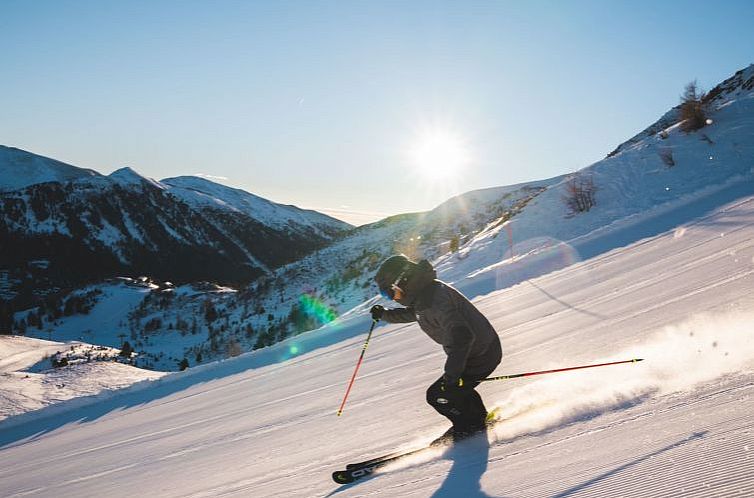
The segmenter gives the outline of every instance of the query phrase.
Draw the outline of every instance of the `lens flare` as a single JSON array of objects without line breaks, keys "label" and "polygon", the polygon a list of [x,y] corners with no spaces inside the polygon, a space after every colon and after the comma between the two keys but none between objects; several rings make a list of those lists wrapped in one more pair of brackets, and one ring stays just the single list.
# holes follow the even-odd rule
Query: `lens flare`
[{"label": "lens flare", "polygon": [[299,296],[299,302],[303,310],[306,314],[314,317],[321,323],[329,323],[336,319],[338,315],[336,311],[323,302],[323,301],[312,294],[306,293]]}]

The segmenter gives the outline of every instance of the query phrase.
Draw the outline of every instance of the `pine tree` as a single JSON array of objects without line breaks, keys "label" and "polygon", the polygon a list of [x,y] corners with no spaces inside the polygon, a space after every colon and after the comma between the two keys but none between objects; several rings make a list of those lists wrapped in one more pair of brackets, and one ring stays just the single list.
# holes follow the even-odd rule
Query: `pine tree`
[{"label": "pine tree", "polygon": [[125,341],[119,354],[121,356],[129,359],[134,351],[132,347],[128,341]]},{"label": "pine tree", "polygon": [[707,124],[706,107],[705,100],[706,94],[698,88],[696,80],[686,85],[683,95],[681,96],[680,115],[681,123],[680,128],[687,133],[700,129]]}]

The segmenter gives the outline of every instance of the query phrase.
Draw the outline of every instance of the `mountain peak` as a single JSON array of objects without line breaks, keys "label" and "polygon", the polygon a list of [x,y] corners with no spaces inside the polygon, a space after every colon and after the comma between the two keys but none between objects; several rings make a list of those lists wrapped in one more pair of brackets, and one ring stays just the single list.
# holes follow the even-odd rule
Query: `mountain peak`
[{"label": "mountain peak", "polygon": [[166,178],[161,181],[171,193],[191,205],[199,209],[209,208],[224,210],[247,215],[268,226],[280,229],[297,225],[301,227],[308,226],[317,232],[346,229],[351,225],[315,211],[304,210],[295,206],[280,204],[240,189],[216,183],[208,179],[196,176],[180,176],[172,178]]},{"label": "mountain peak", "polygon": [[709,103],[718,99],[754,91],[754,64],[750,64],[749,66],[738,71],[732,76],[716,86],[708,93],[706,98]]},{"label": "mountain peak", "polygon": [[122,185],[140,185],[146,182],[156,187],[164,190],[165,188],[161,183],[143,176],[131,168],[126,166],[119,169],[111,173],[108,178]]},{"label": "mountain peak", "polygon": [[60,183],[101,176],[98,172],[88,169],[80,168],[46,157],[34,154],[17,148],[0,145],[0,191],[10,191],[22,189],[29,186],[41,183],[54,182]]}]

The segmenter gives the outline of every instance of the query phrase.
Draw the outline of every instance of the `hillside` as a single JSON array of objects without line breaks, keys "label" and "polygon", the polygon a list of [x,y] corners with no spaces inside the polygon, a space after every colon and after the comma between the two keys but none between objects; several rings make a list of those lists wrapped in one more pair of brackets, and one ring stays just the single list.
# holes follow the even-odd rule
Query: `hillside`
[{"label": "hillside", "polygon": [[[610,156],[573,174],[541,181],[474,191],[456,197],[427,212],[398,215],[344,233],[328,246],[268,273],[250,285],[229,291],[181,295],[172,300],[162,289],[112,320],[127,325],[127,332],[142,344],[141,355],[153,368],[172,369],[185,357],[191,366],[270,345],[333,320],[364,312],[378,297],[372,278],[380,262],[395,252],[432,259],[442,279],[451,282],[470,296],[479,296],[552,272],[627,244],[669,230],[751,192],[754,162],[754,66],[748,67],[713,89],[707,98],[710,123],[694,133],[682,131],[680,123],[663,118],[617,148]],[[218,187],[206,188],[205,180],[167,180],[181,186],[181,194],[193,203],[232,213],[249,209],[258,201],[251,195],[239,192],[216,194]],[[573,185],[591,184],[594,205],[589,211],[573,212],[567,205]],[[181,340],[178,316],[196,319],[196,333]],[[113,329],[94,330],[95,340],[115,347]],[[71,331],[63,318],[53,327]],[[46,338],[45,331],[30,329],[28,333]]]},{"label": "hillside", "polygon": [[[7,285],[6,293],[16,310],[38,304],[48,294],[113,277],[149,275],[154,278],[178,282],[209,280],[241,285],[328,244],[349,225],[319,213],[281,205],[260,198],[247,210],[226,208],[253,195],[198,179],[171,180],[165,184],[142,176],[130,168],[123,168],[105,176],[16,149],[0,147],[0,167],[7,176],[0,185],[6,190],[0,194],[0,272]],[[198,187],[187,190],[189,184],[202,185],[205,204],[190,201],[198,194]]]},{"label": "hillside", "polygon": [[[0,336],[0,420],[75,398],[84,399],[88,396],[102,396],[141,381],[160,378],[164,373],[135,368],[115,360],[118,356],[118,350],[75,341],[65,343],[14,336]],[[65,368],[53,368],[53,362],[64,360],[69,365]]]},{"label": "hillside", "polygon": [[[429,212],[401,215],[355,229],[341,236],[330,245],[256,280],[251,286],[235,289],[208,284],[156,285],[139,290],[125,280],[93,285],[64,296],[60,301],[33,312],[16,312],[16,322],[28,335],[46,338],[51,334],[59,340],[76,340],[85,330],[87,340],[119,348],[124,333],[139,353],[139,365],[164,370],[175,370],[184,358],[193,366],[273,344],[287,337],[315,328],[374,297],[372,275],[380,262],[396,250],[432,258],[447,251],[452,237],[466,238],[495,222],[512,215],[556,180],[548,181],[476,191],[453,198]],[[92,294],[90,309],[82,313],[65,314],[66,302],[82,294]]]},{"label": "hillside", "polygon": [[[504,496],[529,497],[552,496],[746,496],[753,491],[754,465],[749,455],[754,442],[750,426],[754,380],[754,351],[749,337],[754,303],[750,290],[754,276],[754,192],[674,228],[538,278],[476,298],[475,302],[496,327],[505,348],[499,374],[637,357],[646,358],[643,363],[483,385],[480,390],[489,404],[501,407],[503,420],[485,442],[482,437],[419,460],[404,462],[369,480],[347,487],[337,487],[329,474],[348,463],[399,448],[420,445],[444,430],[445,423],[423,401],[425,388],[441,371],[443,352],[412,324],[378,327],[343,417],[334,416],[366,334],[367,320],[361,315],[234,359],[167,376],[151,386],[80,406],[61,406],[0,422],[0,454],[6,463],[0,471],[0,486],[7,496],[131,496],[136,482],[140,493],[152,496]],[[629,230],[633,219],[613,224],[614,231]],[[686,204],[691,211],[708,202],[701,197]]]},{"label": "hillside", "polygon": [[18,190],[32,185],[52,182],[59,183],[92,178],[102,176],[93,170],[80,168],[49,158],[32,154],[16,148],[0,146],[0,192]]}]

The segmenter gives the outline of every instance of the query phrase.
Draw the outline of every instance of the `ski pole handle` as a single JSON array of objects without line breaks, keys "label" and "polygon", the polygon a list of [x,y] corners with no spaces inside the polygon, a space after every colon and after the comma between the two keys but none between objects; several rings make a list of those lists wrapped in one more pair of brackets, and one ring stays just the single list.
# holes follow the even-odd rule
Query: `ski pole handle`
[{"label": "ski pole handle", "polygon": [[347,388],[345,395],[336,416],[341,416],[347,399],[350,392],[358,371],[361,364],[370,340],[373,331],[376,324],[378,320],[373,319],[368,335],[364,344],[359,358],[354,371]]},{"label": "ski pole handle", "polygon": [[568,371],[582,369],[591,368],[637,362],[643,361],[643,358],[633,359],[613,362],[587,365],[540,371],[498,376],[482,379],[482,381],[489,381],[506,380],[516,378],[531,376]]}]

